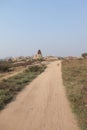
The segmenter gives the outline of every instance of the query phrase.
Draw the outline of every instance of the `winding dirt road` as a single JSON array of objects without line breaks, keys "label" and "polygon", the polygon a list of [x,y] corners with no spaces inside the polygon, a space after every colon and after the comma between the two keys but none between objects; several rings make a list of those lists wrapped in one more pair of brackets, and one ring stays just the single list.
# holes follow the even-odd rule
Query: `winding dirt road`
[{"label": "winding dirt road", "polygon": [[61,69],[61,63],[60,61],[58,66],[58,62],[54,62],[50,64],[49,64],[45,72],[40,75],[29,85],[21,92],[20,92],[15,101],[14,101],[7,106],[4,110],[0,112],[0,130],[79,130],[75,119],[73,114],[72,113],[70,108],[69,103],[66,97],[64,87],[62,82]]}]

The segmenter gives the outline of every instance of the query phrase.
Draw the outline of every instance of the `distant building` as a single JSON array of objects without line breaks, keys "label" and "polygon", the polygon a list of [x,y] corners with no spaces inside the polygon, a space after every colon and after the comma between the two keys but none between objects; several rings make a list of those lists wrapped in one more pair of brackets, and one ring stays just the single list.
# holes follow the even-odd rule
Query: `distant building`
[{"label": "distant building", "polygon": [[34,55],[33,59],[41,59],[43,57],[42,54],[41,50],[38,50],[38,51],[36,55]]}]

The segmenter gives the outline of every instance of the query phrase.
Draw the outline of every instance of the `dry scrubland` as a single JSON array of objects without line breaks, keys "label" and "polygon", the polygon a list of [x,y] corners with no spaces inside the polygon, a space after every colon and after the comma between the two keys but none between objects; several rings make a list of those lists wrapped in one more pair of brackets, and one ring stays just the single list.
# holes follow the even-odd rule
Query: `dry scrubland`
[{"label": "dry scrubland", "polygon": [[23,72],[25,70],[30,66],[37,65],[46,64],[42,62],[46,62],[42,59],[41,59],[33,60],[33,59],[29,61],[25,60],[24,60],[21,62],[14,61],[16,62],[10,61],[0,61],[0,81],[4,79],[7,79],[18,74]]},{"label": "dry scrubland", "polygon": [[68,97],[71,102],[71,106],[73,111],[77,114],[77,117],[79,121],[80,127],[81,125],[82,130],[87,130],[87,59],[80,59],[76,60],[64,60],[62,64],[62,68],[63,74],[64,85],[66,86],[66,89]]},{"label": "dry scrubland", "polygon": [[30,67],[27,69],[22,73],[12,77],[8,79],[5,79],[0,82],[0,110],[4,108],[7,103],[8,103],[13,99],[14,99],[18,92],[24,88],[24,86],[25,86],[31,81],[38,75],[44,71],[46,67],[45,65],[40,65],[42,66],[33,65],[35,66]]},{"label": "dry scrubland", "polygon": [[[69,103],[66,97],[64,87],[62,83],[61,62],[57,61],[51,63],[47,65],[47,67],[46,71],[42,74],[30,84],[26,86],[26,89],[20,93],[17,96],[15,101],[9,104],[7,108],[3,110],[0,114],[0,129],[3,130],[79,130],[79,129],[70,108]],[[58,65],[59,63],[59,67]]]}]

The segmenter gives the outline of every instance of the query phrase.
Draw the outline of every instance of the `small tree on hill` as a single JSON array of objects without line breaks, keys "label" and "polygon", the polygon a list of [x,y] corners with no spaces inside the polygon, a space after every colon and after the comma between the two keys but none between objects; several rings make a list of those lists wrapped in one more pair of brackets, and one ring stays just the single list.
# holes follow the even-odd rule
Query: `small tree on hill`
[{"label": "small tree on hill", "polygon": [[87,58],[87,53],[83,53],[82,56],[83,58]]}]

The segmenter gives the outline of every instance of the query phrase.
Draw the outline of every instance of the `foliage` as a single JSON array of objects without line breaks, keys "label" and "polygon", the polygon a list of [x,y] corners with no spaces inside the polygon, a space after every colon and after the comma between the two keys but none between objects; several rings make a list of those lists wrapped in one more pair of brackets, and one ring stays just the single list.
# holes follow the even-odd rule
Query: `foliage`
[{"label": "foliage", "polygon": [[10,67],[11,67],[11,64],[8,62],[3,62],[5,61],[1,62],[0,63],[0,72],[8,72]]},{"label": "foliage", "polygon": [[0,82],[0,109],[3,109],[5,105],[13,99],[18,92],[24,88],[24,86],[25,86],[30,82],[38,75],[45,70],[46,66],[42,65],[43,66],[33,66],[29,68],[25,71],[22,73],[12,77],[6,80],[5,78],[4,80]]},{"label": "foliage", "polygon": [[86,58],[87,57],[87,53],[83,53],[82,56],[84,58]]}]

